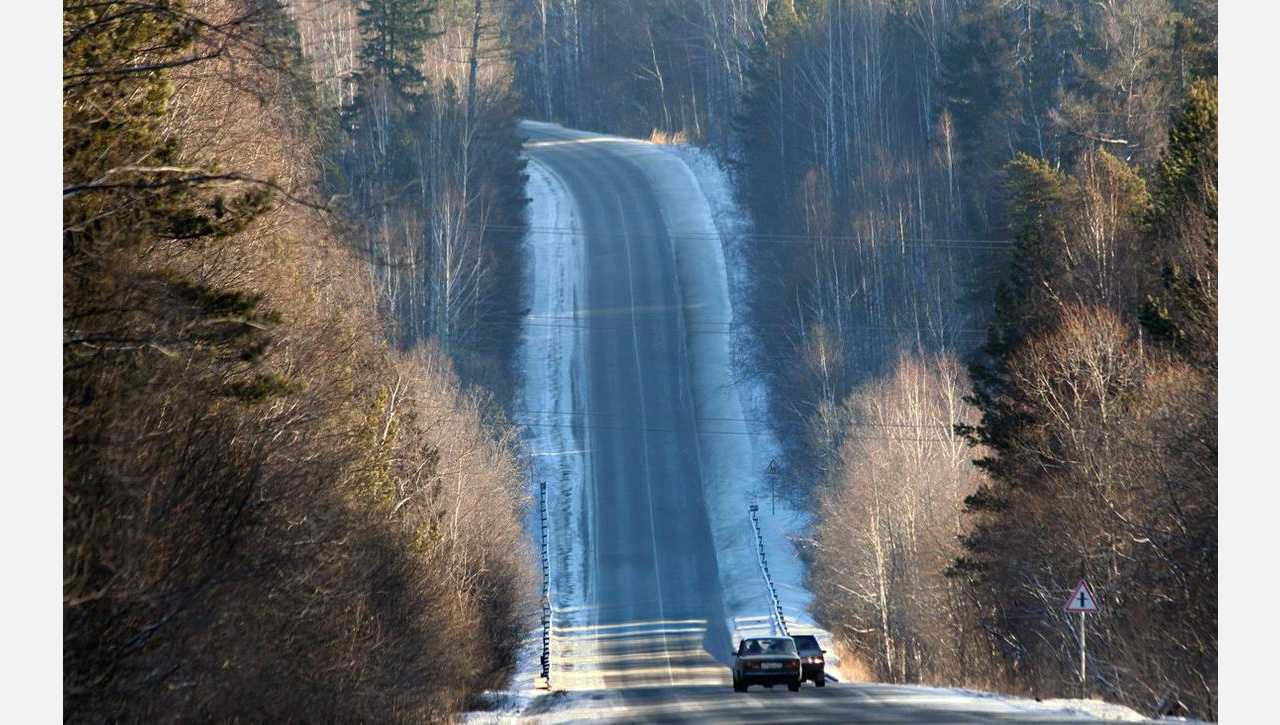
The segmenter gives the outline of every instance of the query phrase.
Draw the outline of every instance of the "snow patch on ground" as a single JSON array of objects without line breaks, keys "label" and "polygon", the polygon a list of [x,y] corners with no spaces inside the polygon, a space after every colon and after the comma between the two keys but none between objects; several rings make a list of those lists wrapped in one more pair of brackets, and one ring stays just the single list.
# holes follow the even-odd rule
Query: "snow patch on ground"
[{"label": "snow patch on ground", "polygon": [[541,631],[535,630],[527,634],[517,655],[517,669],[512,678],[509,690],[484,692],[480,697],[479,710],[462,713],[461,721],[475,725],[494,723],[512,723],[520,720],[536,699],[546,695],[546,691],[534,689],[534,680],[540,673]]},{"label": "snow patch on ground", "polygon": [[[804,585],[804,566],[790,537],[806,531],[809,518],[772,494],[770,464],[780,456],[780,447],[767,422],[767,393],[763,380],[749,372],[751,333],[733,310],[746,304],[746,276],[745,237],[750,231],[749,221],[734,199],[732,180],[708,151],[687,145],[659,146],[671,161],[653,181],[661,194],[663,176],[692,184],[702,194],[668,199],[669,226],[693,231],[675,239],[686,305],[698,416],[703,421],[704,457],[708,463],[704,490],[716,544],[729,629],[734,638],[772,632],[771,603],[757,556],[757,547],[748,518],[748,505],[756,503],[767,562],[791,634],[812,633],[828,644],[831,636],[815,624],[809,610],[813,598]],[[828,668],[839,677],[838,664],[833,661]]]},{"label": "snow patch on ground", "polygon": [[[1176,719],[1151,720],[1129,708],[1096,700],[1060,699],[1040,701],[966,689],[865,683],[858,686],[858,698],[842,700],[853,720],[864,721],[886,711],[881,708],[899,706],[904,717],[910,714],[922,722],[974,721],[980,717],[995,722],[1041,723],[1082,722],[1200,722]],[[602,693],[558,691],[539,699],[520,712],[509,706],[501,711],[468,714],[468,723],[510,723],[521,721],[544,724],[600,721],[637,722],[650,712],[659,721],[677,715],[684,720],[697,711],[705,711],[710,721],[727,721],[750,713],[752,700],[747,695],[728,700],[696,698],[675,703],[623,703]],[[835,696],[837,691],[807,689],[785,696],[799,707],[809,707],[826,696]],[[859,706],[867,708],[859,713]]]},{"label": "snow patch on ground", "polygon": [[864,686],[871,699],[878,705],[900,703],[905,706],[936,708],[942,711],[989,713],[995,715],[1023,715],[1029,721],[1072,719],[1133,722],[1150,722],[1149,718],[1125,706],[1092,699],[1053,699],[1039,700],[961,688],[877,684]]},{"label": "snow patch on ground", "polygon": [[[530,199],[526,219],[529,229],[523,242],[525,322],[518,356],[523,378],[515,419],[525,426],[525,439],[531,463],[531,494],[538,500],[540,484],[545,482],[549,523],[547,546],[550,556],[552,628],[551,653],[552,687],[591,688],[600,686],[589,663],[595,660],[593,639],[573,636],[591,625],[587,603],[584,550],[574,543],[585,525],[587,453],[577,429],[541,412],[573,411],[585,377],[582,341],[570,322],[583,292],[582,235],[562,231],[580,229],[578,209],[563,183],[547,168],[530,159],[526,192]],[[508,690],[484,693],[478,711],[464,714],[463,721],[471,723],[514,722],[549,694],[534,687],[540,673],[541,627],[528,633],[518,655],[517,670]],[[534,511],[527,524],[536,541],[541,536],[540,512]]]},{"label": "snow patch on ground", "polygon": [[551,170],[530,158],[528,166],[528,232],[524,241],[527,313],[520,355],[524,379],[517,421],[527,425],[534,487],[545,481],[549,520],[548,549],[550,553],[552,628],[551,655],[552,687],[599,687],[598,677],[592,677],[590,662],[596,661],[593,638],[573,634],[590,626],[584,548],[577,540],[583,533],[590,504],[587,482],[587,442],[577,427],[546,413],[585,409],[578,397],[584,393],[586,376],[582,333],[571,324],[584,291],[583,240],[580,230],[579,214],[571,194]]},{"label": "snow patch on ground", "polygon": [[1143,722],[1148,719],[1130,708],[1121,705],[1094,700],[1049,699],[1039,702],[1023,700],[1016,701],[1012,704],[1022,710],[1038,712],[1062,712],[1100,720]]}]

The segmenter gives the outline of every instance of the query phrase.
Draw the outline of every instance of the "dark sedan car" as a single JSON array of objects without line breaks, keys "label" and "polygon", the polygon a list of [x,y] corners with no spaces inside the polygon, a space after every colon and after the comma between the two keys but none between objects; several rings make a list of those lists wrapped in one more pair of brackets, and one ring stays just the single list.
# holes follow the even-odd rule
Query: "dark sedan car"
[{"label": "dark sedan car", "polygon": [[814,635],[794,635],[793,638],[802,661],[802,679],[812,681],[818,687],[825,687],[825,652]]},{"label": "dark sedan car", "polygon": [[801,682],[801,661],[794,641],[789,637],[760,637],[743,639],[733,655],[733,684],[735,692],[746,692],[749,686],[755,684],[771,687],[776,684],[786,684],[791,691],[799,691]]}]

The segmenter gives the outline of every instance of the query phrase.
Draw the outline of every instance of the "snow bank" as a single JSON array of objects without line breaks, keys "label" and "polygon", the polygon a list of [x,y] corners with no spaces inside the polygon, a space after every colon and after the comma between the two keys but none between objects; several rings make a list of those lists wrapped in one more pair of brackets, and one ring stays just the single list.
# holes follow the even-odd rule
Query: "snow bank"
[{"label": "snow bank", "polygon": [[[735,303],[745,305],[747,271],[743,244],[750,225],[736,203],[729,177],[710,153],[687,145],[651,147],[659,153],[644,157],[644,166],[667,214],[667,225],[673,239],[683,299],[693,392],[698,420],[704,475],[704,494],[715,539],[728,628],[734,638],[772,632],[771,601],[760,570],[755,539],[748,521],[748,505],[759,504],[759,521],[769,568],[791,633],[813,633],[830,649],[831,635],[815,624],[809,610],[812,598],[804,585],[804,569],[790,537],[806,530],[810,521],[783,500],[770,497],[769,464],[780,455],[777,441],[768,425],[765,383],[749,373],[750,333],[734,313]],[[831,661],[829,671],[840,677],[838,661]]]},{"label": "snow bank", "polygon": [[988,714],[1007,717],[1011,715],[1029,722],[1059,721],[1073,719],[1127,722],[1150,722],[1148,718],[1126,706],[1089,699],[1059,699],[1037,700],[995,693],[958,688],[933,687],[916,685],[895,685],[875,684],[862,686],[863,693],[878,706],[900,704],[905,707],[937,709],[942,712]]},{"label": "snow bank", "polygon": [[[531,158],[527,167],[528,227],[523,248],[526,275],[525,302],[528,312],[519,354],[523,379],[519,409],[530,413],[515,415],[517,422],[527,424],[527,440],[533,465],[532,480],[535,496],[539,482],[547,482],[551,583],[553,687],[591,688],[590,662],[594,661],[592,638],[572,636],[590,624],[584,578],[585,567],[583,547],[574,544],[586,524],[584,511],[589,509],[589,488],[586,484],[586,447],[574,427],[537,420],[537,411],[572,411],[584,407],[576,397],[586,388],[582,334],[571,326],[555,324],[573,318],[584,289],[582,234],[556,232],[580,229],[579,215],[570,192],[550,170]],[[535,649],[532,675],[536,675],[539,650]]]},{"label": "snow bank", "polygon": [[[911,719],[922,722],[974,722],[978,721],[1032,723],[1101,722],[1155,722],[1126,707],[1095,700],[1061,699],[1040,701],[965,689],[866,683],[858,686],[856,697],[843,697],[841,690],[830,688],[823,691],[807,688],[796,694],[786,693],[780,701],[760,692],[754,696],[728,695],[723,698],[693,696],[682,699],[623,702],[596,692],[556,692],[518,713],[512,702],[500,703],[490,712],[468,714],[468,723],[511,723],[531,720],[542,724],[602,721],[631,722],[646,720],[693,719],[704,713],[708,720],[722,722],[757,718],[772,722],[768,708],[784,703],[810,716],[825,700],[830,706],[830,720],[869,721],[888,720],[887,713],[896,710],[901,714],[892,721]],[[1172,719],[1179,722],[1200,722]]]}]

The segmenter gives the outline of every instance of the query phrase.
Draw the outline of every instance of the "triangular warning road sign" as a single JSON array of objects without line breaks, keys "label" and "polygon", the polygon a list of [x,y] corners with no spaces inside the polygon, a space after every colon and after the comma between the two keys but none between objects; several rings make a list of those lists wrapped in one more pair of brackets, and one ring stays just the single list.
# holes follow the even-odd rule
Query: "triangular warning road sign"
[{"label": "triangular warning road sign", "polygon": [[1082,579],[1064,605],[1064,611],[1072,613],[1096,613],[1101,610],[1094,594],[1086,581]]}]

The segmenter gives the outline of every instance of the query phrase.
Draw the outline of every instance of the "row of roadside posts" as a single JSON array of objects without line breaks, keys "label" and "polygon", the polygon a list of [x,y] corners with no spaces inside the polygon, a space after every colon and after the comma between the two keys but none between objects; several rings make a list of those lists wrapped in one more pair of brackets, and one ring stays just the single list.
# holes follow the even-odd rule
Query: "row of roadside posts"
[{"label": "row of roadside posts", "polygon": [[773,607],[773,617],[776,625],[783,635],[789,635],[786,619],[770,574],[761,533],[758,522],[758,505],[753,503],[748,506],[750,520],[756,539],[758,560],[764,580],[770,595]]},{"label": "row of roadside posts", "polygon": [[541,534],[541,559],[543,578],[542,605],[542,643],[540,659],[540,674],[535,683],[536,689],[549,689],[551,625],[550,582],[548,536],[548,521],[546,487],[546,481],[541,481],[539,487],[539,503]]},{"label": "row of roadside posts", "polygon": [[[758,522],[758,504],[752,503],[748,505],[749,517],[756,539],[758,560],[773,606],[773,616],[776,625],[783,635],[789,635],[786,619],[770,574],[761,531]],[[772,458],[766,470],[770,495],[770,509],[771,515],[776,515],[776,499],[778,479],[782,475],[782,470],[776,458]],[[753,500],[755,496],[754,490],[752,496]]]},{"label": "row of roadside posts", "polygon": [[1064,611],[1068,613],[1076,613],[1080,614],[1079,627],[1080,664],[1080,679],[1081,699],[1085,699],[1086,693],[1086,614],[1099,614],[1100,608],[1097,599],[1086,580],[1082,578],[1064,605]]}]

